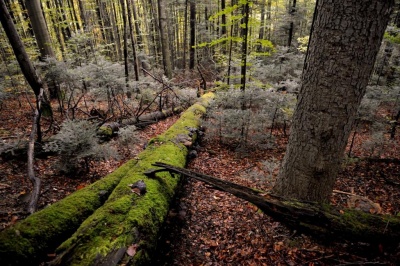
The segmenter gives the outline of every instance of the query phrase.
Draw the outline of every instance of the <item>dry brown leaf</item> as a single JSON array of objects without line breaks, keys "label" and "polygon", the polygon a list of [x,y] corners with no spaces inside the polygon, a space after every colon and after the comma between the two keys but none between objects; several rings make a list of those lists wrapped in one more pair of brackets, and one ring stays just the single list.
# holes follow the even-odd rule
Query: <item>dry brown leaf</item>
[{"label": "dry brown leaf", "polygon": [[130,246],[129,246],[126,252],[129,256],[133,257],[136,253],[137,252],[138,244],[134,244]]}]

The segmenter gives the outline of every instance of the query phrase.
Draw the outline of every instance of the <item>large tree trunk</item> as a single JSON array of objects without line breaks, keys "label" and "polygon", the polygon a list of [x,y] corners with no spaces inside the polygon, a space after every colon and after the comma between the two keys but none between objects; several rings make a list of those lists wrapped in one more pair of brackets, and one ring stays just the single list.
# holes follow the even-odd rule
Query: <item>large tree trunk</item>
[{"label": "large tree trunk", "polygon": [[[216,189],[230,193],[235,196],[252,203],[261,209],[263,212],[293,229],[310,234],[319,239],[324,240],[346,240],[369,243],[377,246],[382,245],[388,246],[396,248],[400,241],[400,217],[385,215],[376,215],[352,209],[340,210],[326,204],[320,204],[308,202],[302,202],[294,200],[289,200],[269,194],[265,192],[253,189],[220,179],[162,163],[156,163],[155,166],[162,167],[171,172],[181,174],[201,181],[211,185]],[[159,172],[163,169],[158,169],[153,172]],[[148,175],[154,174],[149,172]]]},{"label": "large tree trunk", "polygon": [[49,57],[56,57],[52,48],[52,42],[48,30],[41,6],[40,0],[29,0],[24,2],[25,3],[31,23],[40,52],[42,61]]},{"label": "large tree trunk", "polygon": [[394,1],[363,0],[359,1],[338,1],[318,0],[316,7],[312,31],[308,50],[303,71],[302,84],[296,110],[293,117],[293,122],[287,150],[277,183],[274,189],[276,194],[289,198],[322,202],[327,200],[331,194],[336,177],[339,170],[347,141],[354,122],[358,107],[363,96],[375,61]]},{"label": "large tree trunk", "polygon": [[[212,95],[208,94],[203,97],[201,102],[194,105],[188,109],[174,125],[163,134],[151,140],[145,151],[139,154],[137,158],[126,163],[111,174],[91,185],[70,195],[64,199],[32,215],[8,229],[0,233],[0,261],[5,265],[32,265],[40,261],[46,260],[46,254],[53,254],[56,247],[65,241],[57,250],[58,255],[52,264],[71,265],[116,265],[120,262],[129,263],[144,263],[150,259],[150,253],[154,250],[159,229],[168,211],[170,202],[177,188],[180,179],[178,176],[162,173],[150,178],[143,174],[151,168],[153,163],[161,161],[177,166],[183,167],[186,162],[187,148],[184,144],[188,141],[193,141],[196,137],[194,129],[198,128],[201,116]],[[147,188],[139,187],[139,191],[135,191],[134,184],[144,184]]]}]

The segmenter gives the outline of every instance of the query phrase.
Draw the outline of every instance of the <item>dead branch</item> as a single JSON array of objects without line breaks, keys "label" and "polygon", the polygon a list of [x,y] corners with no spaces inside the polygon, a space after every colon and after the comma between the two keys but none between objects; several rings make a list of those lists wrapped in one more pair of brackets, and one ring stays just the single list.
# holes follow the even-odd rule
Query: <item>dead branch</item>
[{"label": "dead branch", "polygon": [[40,178],[36,177],[34,171],[34,155],[35,137],[38,129],[37,127],[40,116],[41,105],[43,96],[43,88],[41,88],[38,96],[37,97],[37,101],[35,113],[33,120],[32,128],[31,133],[29,138],[28,151],[28,177],[32,183],[33,187],[30,199],[27,207],[27,211],[32,214],[36,211],[37,207],[37,203],[39,198],[41,182]]},{"label": "dead branch", "polygon": [[263,212],[291,228],[310,234],[317,238],[325,240],[330,240],[344,239],[359,242],[364,242],[376,245],[380,244],[395,247],[400,243],[400,217],[385,215],[378,215],[364,212],[352,209],[338,209],[332,206],[309,202],[302,202],[291,199],[282,198],[260,191],[196,172],[162,163],[155,163],[154,166],[162,167],[171,172],[181,174],[201,181],[211,185],[215,188],[232,194],[253,204],[260,208]]}]

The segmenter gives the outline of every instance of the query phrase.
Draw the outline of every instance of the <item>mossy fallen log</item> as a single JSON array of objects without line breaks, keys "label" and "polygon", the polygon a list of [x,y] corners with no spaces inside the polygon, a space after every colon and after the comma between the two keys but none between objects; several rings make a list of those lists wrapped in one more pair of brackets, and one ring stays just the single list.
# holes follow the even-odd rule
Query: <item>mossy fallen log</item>
[{"label": "mossy fallen log", "polygon": [[[363,242],[375,245],[389,246],[396,248],[400,242],[400,216],[378,215],[352,209],[338,209],[327,204],[320,204],[308,202],[301,202],[277,197],[270,194],[213,177],[185,169],[163,163],[156,163],[154,166],[162,167],[171,172],[181,174],[201,181],[211,185],[220,190],[230,193],[255,205],[260,208],[263,212],[291,228],[310,234],[317,238],[327,240],[327,239],[334,240],[343,239],[355,242]],[[157,169],[158,173],[162,169]]]},{"label": "mossy fallen log", "polygon": [[104,203],[123,176],[125,176],[136,162],[132,161],[120,167],[116,171],[91,185],[75,192],[62,200],[35,213],[11,227],[0,232],[0,265],[33,265],[48,254],[53,252],[55,247],[62,243],[66,239],[77,229],[82,222]]},{"label": "mossy fallen log", "polygon": [[188,150],[185,144],[189,139],[193,141],[196,137],[195,129],[199,127],[200,116],[206,112],[205,108],[213,94],[203,95],[201,103],[195,104],[182,114],[180,118],[163,134],[151,140],[145,150],[135,159],[137,163],[130,169],[129,174],[125,175],[110,196],[105,204],[94,212],[71,237],[59,246],[56,251],[57,255],[50,265],[109,265],[126,264],[133,265],[148,264],[151,258],[151,254],[155,249],[158,232],[168,212],[170,202],[174,195],[180,179],[179,175],[174,175],[167,172],[158,173],[152,177],[148,177],[143,173],[153,168],[152,164],[159,161],[182,167],[186,164],[186,158]]}]

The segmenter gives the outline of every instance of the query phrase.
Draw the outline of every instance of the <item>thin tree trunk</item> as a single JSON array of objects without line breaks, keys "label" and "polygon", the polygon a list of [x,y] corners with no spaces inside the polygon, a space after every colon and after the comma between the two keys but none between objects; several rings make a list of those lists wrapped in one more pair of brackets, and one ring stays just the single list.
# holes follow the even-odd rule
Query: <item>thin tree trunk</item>
[{"label": "thin tree trunk", "polygon": [[[123,37],[124,43],[123,50],[124,60],[125,76],[125,80],[128,98],[129,98],[129,75],[128,56],[128,46],[127,39],[128,41],[127,34],[128,34],[127,29],[127,16],[126,11],[125,0],[120,0],[121,7],[122,11],[123,25]],[[134,43],[131,44],[134,46]]]},{"label": "thin tree trunk", "polygon": [[160,52],[159,54],[160,48],[160,44],[162,50],[162,44],[160,41],[161,37],[159,33],[159,23],[159,19],[157,15],[156,14],[156,9],[153,0],[150,0],[147,6],[148,10],[147,11],[152,19],[148,20],[149,21],[148,30],[149,34],[148,35],[149,51],[151,50],[150,48],[151,46],[153,50],[154,60],[155,65],[159,65],[159,60]]},{"label": "thin tree trunk", "polygon": [[242,15],[243,15],[242,23],[244,26],[241,33],[242,39],[241,60],[241,85],[240,89],[244,92],[246,85],[246,77],[247,61],[247,57],[248,37],[248,29],[249,15],[250,11],[249,2],[245,1],[247,2],[243,5]]},{"label": "thin tree trunk", "polygon": [[268,25],[267,30],[268,36],[268,40],[271,40],[271,33],[272,21],[271,16],[272,4],[272,0],[268,0],[267,5],[266,19],[267,19],[269,24]]},{"label": "thin tree trunk", "polygon": [[[261,40],[265,39],[264,38],[265,28],[265,12],[266,0],[263,0],[262,4],[261,5],[260,23],[259,36],[258,38]],[[258,47],[261,48],[261,47],[262,46]]]},{"label": "thin tree trunk", "polygon": [[190,46],[189,50],[190,50],[189,69],[194,69],[195,63],[195,48],[196,30],[196,4],[195,0],[190,0],[189,4],[190,6]]},{"label": "thin tree trunk", "polygon": [[296,0],[293,0],[293,3],[291,7],[289,7],[289,14],[291,19],[289,29],[288,38],[288,42],[287,44],[289,48],[292,46],[292,41],[294,33],[294,15],[296,11]]},{"label": "thin tree trunk", "polygon": [[71,16],[74,21],[75,26],[76,30],[77,31],[81,31],[81,27],[82,28],[79,22],[77,13],[74,2],[73,0],[69,0],[68,3],[68,8],[69,6]]},{"label": "thin tree trunk", "polygon": [[190,0],[185,0],[184,20],[184,36],[183,53],[183,69],[186,69],[187,53],[187,45],[188,41],[187,36],[187,28],[188,22],[187,24],[188,18],[188,1]]},{"label": "thin tree trunk", "polygon": [[[224,12],[221,17],[221,35],[222,37],[226,35],[227,34],[226,23],[226,15]],[[224,10],[226,7],[226,2],[225,0],[221,0],[221,11],[225,11]]]},{"label": "thin tree trunk", "polygon": [[84,0],[78,0],[80,15],[82,22],[83,26],[83,30],[84,30],[89,26],[88,24],[88,20],[86,14],[86,10],[85,5],[83,1]]},{"label": "thin tree trunk", "polygon": [[65,46],[64,36],[61,28],[59,24],[57,12],[55,6],[52,6],[53,2],[49,1],[46,2],[47,8],[47,9],[52,10],[54,10],[49,12],[49,15],[52,27],[60,48],[62,55],[63,58],[65,58],[66,47]]},{"label": "thin tree trunk", "polygon": [[194,69],[195,61],[196,51],[194,46],[196,45],[196,4],[195,0],[190,0],[189,4],[190,8],[190,41],[189,56],[190,54],[189,63],[189,69]]},{"label": "thin tree trunk", "polygon": [[170,79],[171,77],[172,79],[172,62],[170,45],[169,36],[167,16],[167,8],[166,10],[167,1],[163,0],[158,0],[159,21],[160,29],[160,35],[162,47],[163,62],[165,75]]},{"label": "thin tree trunk", "polygon": [[138,16],[136,1],[135,0],[131,0],[132,10],[134,20],[135,30],[137,38],[136,37],[138,45],[141,45],[143,43],[141,30],[140,29],[140,24]]},{"label": "thin tree trunk", "polygon": [[129,3],[130,1],[128,0],[127,5],[128,19],[130,32],[130,36],[132,48],[133,62],[134,67],[135,79],[137,81],[139,81],[139,70],[137,54],[136,49],[135,35],[133,29],[132,16],[131,11],[132,13],[131,6]]},{"label": "thin tree trunk", "polygon": [[61,26],[64,37],[64,41],[66,41],[70,39],[72,35],[71,32],[71,31],[68,25],[68,21],[66,15],[64,11],[63,2],[63,0],[55,0],[56,8],[56,14],[58,15],[59,19],[59,24],[60,22],[63,26],[62,27]]},{"label": "thin tree trunk", "polygon": [[47,56],[48,57],[55,57],[55,54],[52,48],[52,43],[47,27],[46,23],[41,6],[40,0],[28,0],[30,1],[25,1],[25,3],[33,30],[35,34],[35,36],[39,49],[41,56],[41,60],[45,60]]},{"label": "thin tree trunk", "polygon": [[119,29],[117,25],[116,5],[114,1],[112,1],[111,4],[109,15],[110,17],[112,29],[112,33],[114,37],[115,43],[115,47],[118,61],[121,61],[122,57],[122,51],[120,37]]}]

